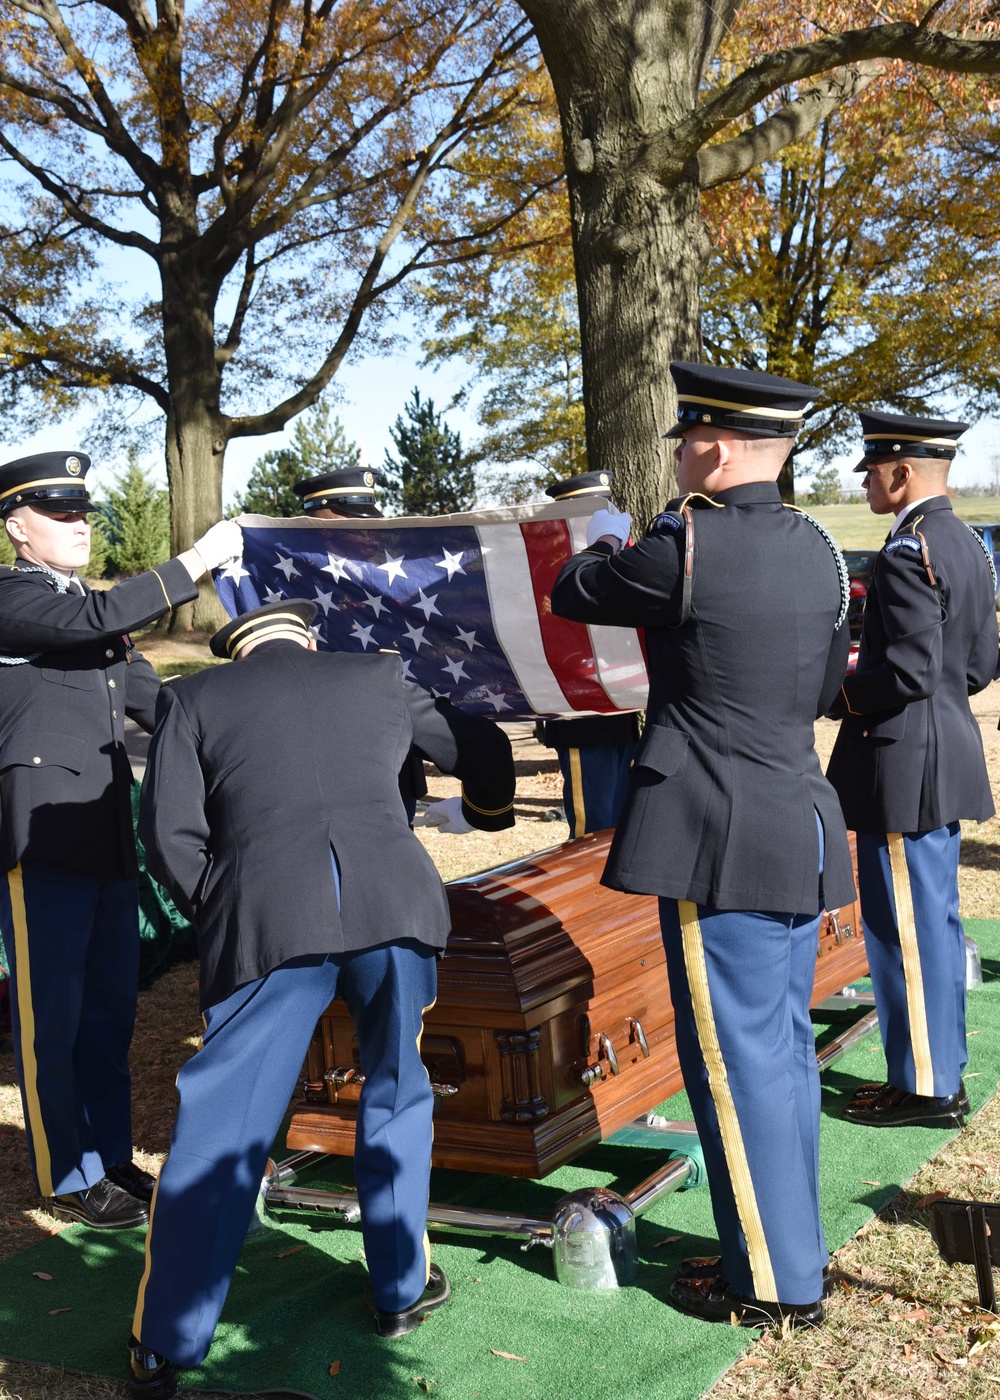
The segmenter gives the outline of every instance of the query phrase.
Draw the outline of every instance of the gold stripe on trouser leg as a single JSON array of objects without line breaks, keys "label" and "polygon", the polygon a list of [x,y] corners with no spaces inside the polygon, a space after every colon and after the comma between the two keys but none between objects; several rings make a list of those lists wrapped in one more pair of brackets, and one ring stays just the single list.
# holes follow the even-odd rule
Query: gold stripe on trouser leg
[{"label": "gold stripe on trouser leg", "polygon": [[719,1042],[712,1006],[700,923],[694,902],[679,900],[678,904],[685,964],[698,1037],[707,1072],[710,1092],[716,1110],[722,1142],[739,1219],[746,1240],[755,1298],[764,1301],[779,1301],[769,1252],[738,1119]]},{"label": "gold stripe on trouser leg", "polygon": [[[425,1228],[422,1241],[425,1259],[425,1286],[429,1283],[431,1258],[431,1250],[429,1237]],[[417,1050],[419,1056],[424,1028],[423,1019],[436,1003],[436,998],[422,1010],[420,1030],[417,1037]],[[433,1145],[434,1124],[432,1116],[431,1131],[431,1144]]]},{"label": "gold stripe on trouser leg", "polygon": [[573,804],[575,837],[580,837],[587,834],[587,821],[583,787],[582,765],[579,748],[569,748],[568,753],[570,772],[570,784]]},{"label": "gold stripe on trouser leg", "polygon": [[[150,1208],[145,1247],[145,1260],[144,1269],[137,1296],[133,1322],[133,1334],[138,1340],[142,1339],[141,1330],[145,1301],[145,1293],[151,1270],[151,1247],[153,1232],[153,1218],[160,1182],[158,1175],[155,1183]],[[203,1011],[201,1017],[203,1030],[197,1046],[196,1054],[203,1048],[204,1034],[207,1029],[207,1017]],[[182,1065],[175,1076],[175,1087],[179,1088],[179,1075],[184,1066]]]},{"label": "gold stripe on trouser leg", "polygon": [[145,1244],[145,1260],[144,1269],[138,1291],[134,1313],[132,1331],[137,1340],[142,1341],[142,1325],[145,1301],[145,1293],[151,1270],[151,1248],[153,1229],[153,1219],[159,1186],[158,1177],[154,1187],[149,1213],[149,1220]]},{"label": "gold stripe on trouser leg", "polygon": [[14,937],[21,1058],[25,1106],[30,1127],[35,1167],[40,1193],[46,1197],[54,1194],[49,1146],[42,1117],[37,1081],[37,1064],[34,1051],[35,1029],[31,987],[31,964],[21,865],[19,863],[7,873]]},{"label": "gold stripe on trouser leg", "polygon": [[923,979],[909,874],[906,861],[905,844],[901,833],[886,833],[896,913],[896,922],[901,949],[911,1043],[915,1072],[915,1092],[920,1095],[934,1096],[934,1075],[929,1036]]}]

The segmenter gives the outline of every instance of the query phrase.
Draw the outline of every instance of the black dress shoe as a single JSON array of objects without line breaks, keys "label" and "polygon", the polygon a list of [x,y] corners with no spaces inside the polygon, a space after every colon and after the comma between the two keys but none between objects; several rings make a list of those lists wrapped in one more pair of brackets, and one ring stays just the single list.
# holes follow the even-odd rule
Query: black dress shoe
[{"label": "black dress shoe", "polygon": [[178,1366],[145,1346],[132,1335],[129,1339],[128,1382],[129,1393],[133,1400],[168,1400],[176,1393]]},{"label": "black dress shoe", "polygon": [[[678,1280],[688,1280],[721,1277],[721,1256],[709,1256],[707,1257],[693,1257],[683,1260],[678,1268],[676,1276]],[[828,1264],[823,1267],[822,1276],[822,1299],[829,1299],[832,1295],[832,1279],[831,1268]]]},{"label": "black dress shoe", "polygon": [[[891,1087],[888,1083],[868,1083],[860,1085],[854,1092],[850,1101],[850,1107],[854,1107],[871,1102],[885,1091]],[[961,1110],[964,1114],[969,1115],[971,1111],[966,1089],[962,1080],[958,1095],[958,1103]]]},{"label": "black dress shoe", "polygon": [[375,1314],[376,1329],[380,1336],[391,1338],[402,1336],[412,1331],[423,1322],[427,1314],[447,1302],[451,1295],[451,1286],[445,1274],[437,1265],[431,1264],[428,1283],[424,1291],[415,1303],[397,1313],[376,1309]]},{"label": "black dress shoe", "polygon": [[134,1161],[130,1160],[119,1164],[107,1170],[105,1178],[135,1198],[148,1204],[152,1199],[156,1178],[142,1169]]},{"label": "black dress shoe", "polygon": [[888,1085],[876,1097],[857,1103],[851,1101],[841,1115],[847,1121],[874,1127],[919,1126],[942,1128],[964,1128],[968,1108],[963,1106],[961,1092],[945,1097],[933,1097],[914,1094]]},{"label": "black dress shoe", "polygon": [[96,1229],[121,1229],[141,1226],[149,1223],[147,1206],[105,1177],[92,1186],[77,1192],[44,1198],[46,1206],[56,1218],[83,1224]]},{"label": "black dress shoe", "polygon": [[737,1293],[730,1288],[721,1274],[717,1273],[713,1277],[692,1279],[677,1276],[668,1291],[668,1298],[681,1310],[706,1321],[723,1322],[742,1327],[764,1327],[815,1328],[822,1324],[824,1315],[822,1299],[810,1304],[790,1304],[757,1300]]}]

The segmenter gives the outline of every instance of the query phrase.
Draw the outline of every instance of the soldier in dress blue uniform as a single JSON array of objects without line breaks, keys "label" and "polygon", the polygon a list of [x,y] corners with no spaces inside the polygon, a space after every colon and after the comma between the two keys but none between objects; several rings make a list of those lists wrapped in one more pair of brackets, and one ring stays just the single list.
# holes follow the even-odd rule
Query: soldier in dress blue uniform
[{"label": "soldier in dress blue uniform", "polygon": [[857,669],[844,682],[832,715],[844,718],[827,773],[840,795],[848,825],[857,831],[859,884],[866,944],[888,1068],[887,1084],[861,1086],[843,1115],[852,1121],[877,1126],[962,1126],[969,1107],[961,1077],[966,1064],[964,932],[959,914],[958,873],[961,819],[984,820],[995,813],[980,734],[968,701],[998,674],[998,642],[993,561],[978,536],[955,516],[946,493],[948,469],[966,424],[895,414],[861,413],[864,453],[857,465],[872,511],[897,518],[875,565],[865,607]]},{"label": "soldier in dress blue uniform", "polygon": [[85,479],[91,461],[83,452],[51,452],[24,457],[0,466],[0,514],[18,557],[14,567],[0,566],[0,828],[0,926],[10,966],[16,1062],[25,1115],[26,1137],[38,1190],[55,1215],[97,1228],[121,1228],[145,1223],[153,1179],[133,1163],[128,1052],[135,1018],[139,954],[136,859],[131,811],[132,776],[123,741],[126,714],[151,731],[159,681],[128,635],[197,595],[195,579],[241,550],[242,534],[232,522],[219,522],[190,551],[105,591],[91,592],[78,576],[90,557],[90,502]]},{"label": "soldier in dress blue uniform", "polygon": [[317,652],[309,629],[316,607],[309,601],[283,600],[236,618],[212,639],[213,651],[236,660],[161,689],[142,797],[139,831],[152,870],[195,924],[201,960],[202,1048],[179,1072],[179,1115],[152,1205],[146,1262],[130,1341],[129,1378],[132,1396],[163,1400],[176,1388],[176,1369],[196,1365],[206,1356],[251,1217],[269,1150],[298,1077],[316,1021],[334,996],[343,996],[355,1020],[363,1072],[354,1161],[379,1335],[395,1337],[410,1331],[451,1293],[447,1278],[430,1260],[426,1231],[432,1128],[432,1090],[418,1051],[423,1015],[436,998],[436,956],[445,945],[450,923],[445,891],[429,856],[407,826],[396,790],[398,769],[412,741],[462,783],[461,813],[470,826],[493,831],[513,825],[514,772],[509,740],[491,721],[468,716],[403,679],[396,652],[367,655]]},{"label": "soldier in dress blue uniform", "polygon": [[[535,729],[541,744],[556,751],[563,779],[563,803],[571,838],[614,827],[620,815],[639,732],[637,711],[589,715],[577,718],[544,720]],[[610,497],[611,475],[605,472],[587,472],[547,486],[544,492],[556,501],[586,497],[600,499]]]},{"label": "soldier in dress blue uniform", "polygon": [[702,1318],[747,1325],[820,1323],[827,1253],[818,1210],[819,1083],[809,1011],[821,910],[853,899],[853,879],[843,815],[814,750],[814,722],[836,696],[848,657],[847,578],[841,555],[819,525],[782,503],[776,481],[815,389],[766,374],[679,362],[670,366],[678,393],[677,478],[681,493],[640,542],[626,548],[629,517],[601,512],[589,523],[590,548],[567,562],[552,593],[553,612],[581,622],[646,628],[650,685],[647,719],[602,882],[616,889],[659,896],[680,1063],[704,1150],[722,1258],[684,1262],[668,1294],[675,1305]]}]

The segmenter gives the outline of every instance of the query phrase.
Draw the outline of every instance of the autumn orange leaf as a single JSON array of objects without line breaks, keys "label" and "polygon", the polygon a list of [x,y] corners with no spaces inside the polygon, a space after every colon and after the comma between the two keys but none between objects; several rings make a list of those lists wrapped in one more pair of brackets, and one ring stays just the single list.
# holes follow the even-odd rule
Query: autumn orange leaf
[{"label": "autumn orange leaf", "polygon": [[943,1191],[935,1191],[916,1200],[915,1205],[918,1208],[924,1208],[937,1201],[948,1198],[948,1193]]}]

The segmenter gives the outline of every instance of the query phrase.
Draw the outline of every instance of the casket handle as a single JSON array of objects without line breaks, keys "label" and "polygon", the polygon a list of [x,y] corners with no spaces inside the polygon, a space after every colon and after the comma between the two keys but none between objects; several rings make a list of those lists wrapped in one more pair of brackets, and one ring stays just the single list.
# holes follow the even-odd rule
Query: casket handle
[{"label": "casket handle", "polygon": [[[324,1075],[324,1080],[332,1084],[337,1088],[342,1087],[348,1084],[359,1086],[365,1084],[365,1075],[353,1067],[335,1067],[327,1070]],[[449,1097],[459,1093],[459,1086],[451,1084],[431,1081],[431,1088],[434,1095],[440,1097]]]},{"label": "casket handle", "polygon": [[[605,1033],[600,1033],[598,1037],[599,1053],[603,1053],[607,1059],[611,1074],[616,1077],[620,1072],[620,1067],[615,1049],[609,1036]],[[588,1088],[606,1076],[601,1063],[587,1068],[580,1072],[580,1081]]]},{"label": "casket handle", "polygon": [[648,1059],[650,1055],[650,1048],[640,1020],[636,1017],[627,1017],[626,1023],[634,1034],[643,1057]]}]

